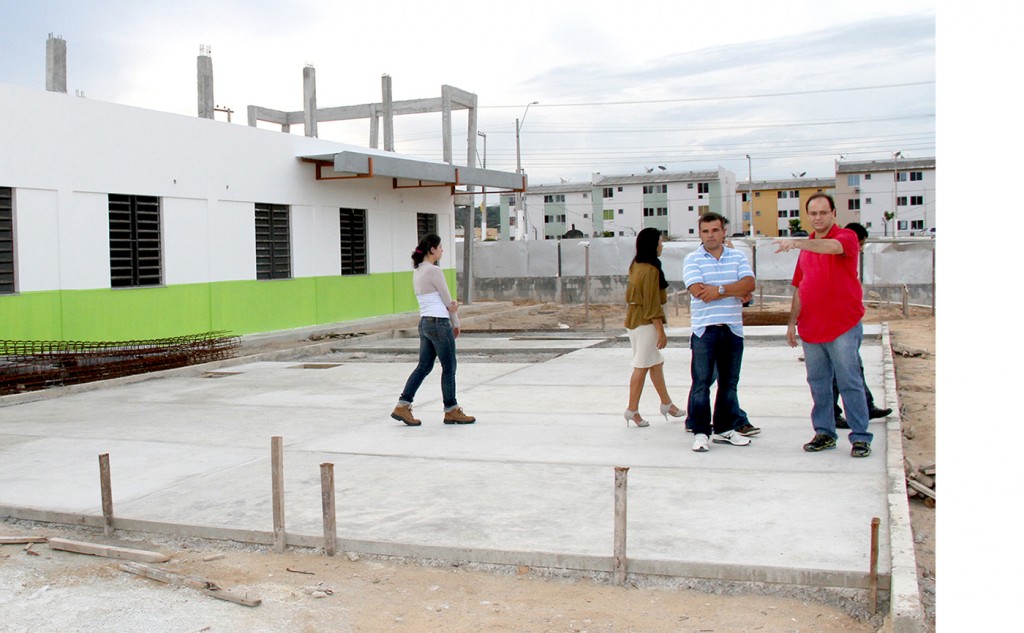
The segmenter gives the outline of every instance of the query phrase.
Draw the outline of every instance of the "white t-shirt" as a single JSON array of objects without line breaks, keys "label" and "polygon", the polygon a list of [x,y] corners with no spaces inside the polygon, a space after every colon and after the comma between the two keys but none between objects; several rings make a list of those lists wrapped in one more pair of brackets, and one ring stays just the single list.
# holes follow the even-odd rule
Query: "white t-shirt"
[{"label": "white t-shirt", "polygon": [[458,314],[449,310],[452,300],[442,268],[424,261],[414,269],[413,278],[413,287],[419,304],[421,316],[451,318],[453,327],[459,327]]}]

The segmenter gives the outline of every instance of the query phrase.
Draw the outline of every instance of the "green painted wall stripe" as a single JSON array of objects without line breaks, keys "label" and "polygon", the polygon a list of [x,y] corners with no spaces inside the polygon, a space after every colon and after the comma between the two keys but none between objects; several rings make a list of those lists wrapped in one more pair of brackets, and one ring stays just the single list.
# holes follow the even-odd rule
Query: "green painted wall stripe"
[{"label": "green painted wall stripe", "polygon": [[[126,289],[71,290],[23,293],[0,296],[0,339],[31,340],[74,340],[107,341],[170,337],[215,330],[225,330],[238,335],[333,323],[419,310],[412,288],[412,271],[355,276],[335,276],[266,281],[253,280]],[[445,269],[445,276],[454,297],[456,274],[454,269]]]}]

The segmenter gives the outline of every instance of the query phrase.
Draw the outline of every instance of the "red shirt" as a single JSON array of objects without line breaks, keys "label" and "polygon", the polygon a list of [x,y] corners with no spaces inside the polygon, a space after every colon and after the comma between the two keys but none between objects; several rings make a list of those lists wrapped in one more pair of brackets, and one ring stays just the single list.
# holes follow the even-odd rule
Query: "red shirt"
[{"label": "red shirt", "polygon": [[820,254],[802,250],[799,255],[792,283],[799,291],[801,307],[797,322],[798,332],[801,339],[809,343],[824,343],[831,342],[857,324],[862,318],[865,312],[862,300],[862,289],[858,276],[859,241],[855,233],[834,224],[823,239],[835,239],[843,245],[843,255]]}]

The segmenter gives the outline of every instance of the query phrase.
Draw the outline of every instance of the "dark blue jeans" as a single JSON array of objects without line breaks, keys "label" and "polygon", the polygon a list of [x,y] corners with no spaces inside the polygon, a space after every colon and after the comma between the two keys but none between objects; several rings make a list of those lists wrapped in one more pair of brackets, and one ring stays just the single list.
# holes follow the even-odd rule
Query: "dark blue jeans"
[{"label": "dark blue jeans", "polygon": [[441,384],[445,412],[458,406],[456,395],[456,351],[454,334],[450,319],[439,317],[421,317],[418,328],[420,340],[419,360],[417,366],[409,377],[399,400],[400,403],[411,405],[419,387],[432,370],[436,359],[440,359],[442,370]]},{"label": "dark blue jeans", "polygon": [[[721,434],[734,429],[744,415],[739,404],[737,391],[743,352],[743,338],[735,335],[727,325],[708,326],[701,337],[692,334],[690,339],[691,357],[691,386],[688,402],[688,412],[694,433],[701,433],[709,435],[713,432]],[[713,417],[710,400],[710,388],[717,378],[718,385]]]}]

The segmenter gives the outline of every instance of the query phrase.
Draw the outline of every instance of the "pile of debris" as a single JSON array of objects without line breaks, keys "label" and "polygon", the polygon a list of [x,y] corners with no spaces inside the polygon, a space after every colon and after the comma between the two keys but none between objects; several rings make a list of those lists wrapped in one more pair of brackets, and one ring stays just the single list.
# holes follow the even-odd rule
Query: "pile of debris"
[{"label": "pile of debris", "polygon": [[[96,543],[35,535],[15,535],[13,536],[0,536],[0,545],[25,544],[24,553],[38,557],[40,553],[32,549],[34,544],[47,543],[50,549],[130,561],[119,565],[119,569],[128,573],[152,579],[166,584],[188,587],[215,598],[255,608],[262,603],[261,599],[223,589],[212,581],[185,576],[143,563],[165,563],[170,561],[170,556],[158,551],[135,549]],[[213,560],[213,556],[203,560]]]},{"label": "pile of debris", "polygon": [[936,485],[935,476],[936,470],[934,461],[918,466],[909,457],[905,457],[904,461],[906,477],[907,493],[910,498],[920,496],[927,507],[934,508],[936,503]]},{"label": "pile of debris", "polygon": [[0,340],[0,395],[11,394],[118,377],[230,358],[234,350],[240,346],[240,338],[223,331],[216,331],[172,338],[108,342]]}]

